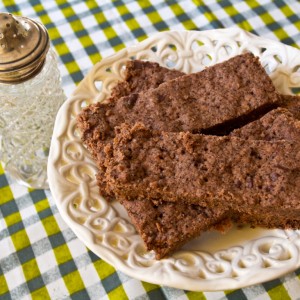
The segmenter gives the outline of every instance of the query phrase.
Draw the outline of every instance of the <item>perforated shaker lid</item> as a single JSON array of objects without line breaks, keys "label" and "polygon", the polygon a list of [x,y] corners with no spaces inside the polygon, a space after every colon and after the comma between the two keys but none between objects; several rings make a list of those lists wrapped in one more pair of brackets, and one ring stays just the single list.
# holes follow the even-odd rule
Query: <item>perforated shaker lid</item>
[{"label": "perforated shaker lid", "polygon": [[49,36],[45,27],[41,24],[25,17],[15,16],[8,13],[0,13],[0,82],[5,83],[20,83],[36,75],[41,69],[44,63],[49,47]]}]

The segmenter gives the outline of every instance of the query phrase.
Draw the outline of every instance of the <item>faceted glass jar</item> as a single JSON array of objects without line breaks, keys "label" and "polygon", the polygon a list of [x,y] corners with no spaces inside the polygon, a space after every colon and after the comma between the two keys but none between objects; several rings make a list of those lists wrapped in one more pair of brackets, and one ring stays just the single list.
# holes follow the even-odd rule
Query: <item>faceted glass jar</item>
[{"label": "faceted glass jar", "polygon": [[50,48],[47,54],[43,69],[34,77],[19,84],[8,84],[0,83],[0,160],[4,165],[5,171],[21,183],[33,188],[48,188],[47,173],[47,160],[52,132],[56,115],[59,108],[66,98],[61,87],[61,79],[57,64],[57,60],[55,52]]}]

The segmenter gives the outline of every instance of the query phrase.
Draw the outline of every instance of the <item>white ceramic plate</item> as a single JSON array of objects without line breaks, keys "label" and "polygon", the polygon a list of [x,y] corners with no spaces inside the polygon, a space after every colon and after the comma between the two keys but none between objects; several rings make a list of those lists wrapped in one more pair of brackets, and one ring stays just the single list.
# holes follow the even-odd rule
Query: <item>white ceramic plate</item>
[{"label": "white ceramic plate", "polygon": [[97,63],[62,107],[57,116],[52,141],[48,167],[49,184],[54,198],[62,216],[78,237],[96,254],[119,270],[135,278],[153,283],[184,289],[198,291],[207,291],[235,289],[273,279],[294,270],[300,266],[300,232],[296,231],[253,229],[245,228],[241,230],[233,229],[225,235],[214,233],[206,233],[199,238],[191,242],[171,257],[158,261],[154,260],[154,254],[146,252],[141,239],[130,222],[123,208],[117,203],[107,203],[98,193],[95,178],[96,168],[89,154],[80,141],[79,133],[76,129],[75,117],[85,105],[98,101],[103,101],[109,94],[111,88],[123,75],[124,65],[127,60],[134,58],[155,61],[162,65],[189,73],[201,70],[205,67],[220,62],[245,51],[250,51],[259,56],[279,91],[286,94],[291,93],[291,87],[300,87],[300,51],[280,43],[255,36],[236,28],[198,32],[194,31],[174,31],[159,33],[136,45],[125,49]]}]

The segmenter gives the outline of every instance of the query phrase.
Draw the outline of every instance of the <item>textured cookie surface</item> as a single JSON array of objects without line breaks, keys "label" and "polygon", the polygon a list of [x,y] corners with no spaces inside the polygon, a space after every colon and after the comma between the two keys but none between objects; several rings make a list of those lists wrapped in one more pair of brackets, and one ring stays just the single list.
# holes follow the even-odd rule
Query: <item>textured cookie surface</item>
[{"label": "textured cookie surface", "polygon": [[139,124],[133,127],[123,124],[119,129],[114,140],[113,149],[110,145],[106,147],[107,155],[106,163],[108,168],[106,176],[110,188],[120,196],[140,199],[144,197],[168,201],[192,203],[212,207],[219,206],[245,212],[248,208],[257,207],[294,212],[300,208],[299,196],[300,192],[300,143],[293,141],[273,141],[249,140],[232,137],[220,137],[186,133],[154,132]]}]

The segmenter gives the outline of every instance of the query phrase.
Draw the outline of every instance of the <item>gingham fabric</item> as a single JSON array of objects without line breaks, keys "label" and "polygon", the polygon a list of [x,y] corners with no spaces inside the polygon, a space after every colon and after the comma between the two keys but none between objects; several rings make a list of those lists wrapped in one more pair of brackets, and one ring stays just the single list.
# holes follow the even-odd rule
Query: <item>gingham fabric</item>
[{"label": "gingham fabric", "polygon": [[[76,237],[62,219],[48,190],[31,190],[19,185],[0,167],[0,299],[156,299],[239,299],[300,299],[300,283],[299,279],[300,269],[276,280],[242,289],[222,292],[192,292],[159,286],[133,279],[116,270],[110,265],[89,251]],[[156,32],[172,29],[202,30],[237,26],[261,36],[279,41],[296,47],[300,46],[300,5],[299,1],[208,1],[169,0],[137,1],[124,0],[112,1],[77,1],[48,0],[16,1],[5,0],[0,3],[0,11],[23,15],[41,21],[48,29],[53,47],[58,54],[63,87],[68,97],[76,85],[97,61],[127,46],[142,40]]]}]

